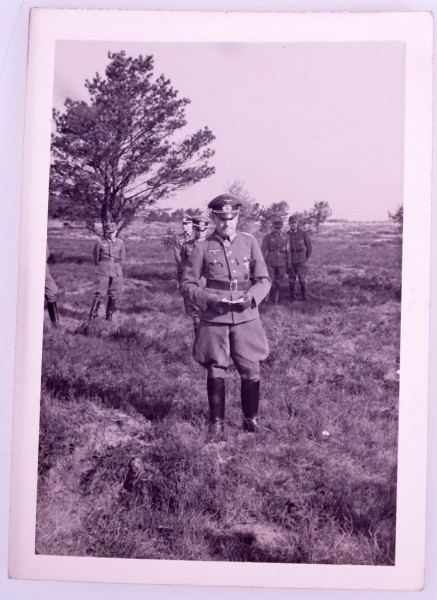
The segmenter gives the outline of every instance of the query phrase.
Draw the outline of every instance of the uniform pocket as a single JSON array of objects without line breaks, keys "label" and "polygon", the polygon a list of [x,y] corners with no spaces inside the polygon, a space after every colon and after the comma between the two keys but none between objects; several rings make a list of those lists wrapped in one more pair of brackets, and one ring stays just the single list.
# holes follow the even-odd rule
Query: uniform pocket
[{"label": "uniform pocket", "polygon": [[223,263],[219,261],[213,260],[215,261],[210,261],[208,264],[208,269],[210,274],[213,275],[217,275],[223,273],[224,267]]}]

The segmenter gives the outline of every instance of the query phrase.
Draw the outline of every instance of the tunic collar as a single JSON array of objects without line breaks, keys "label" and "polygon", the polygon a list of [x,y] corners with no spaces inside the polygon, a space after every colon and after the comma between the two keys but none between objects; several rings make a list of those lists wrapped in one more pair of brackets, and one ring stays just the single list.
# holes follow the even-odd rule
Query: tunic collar
[{"label": "tunic collar", "polygon": [[216,237],[222,244],[226,243],[228,244],[233,242],[237,235],[236,231],[233,235],[225,237],[219,234],[216,229],[215,234]]}]

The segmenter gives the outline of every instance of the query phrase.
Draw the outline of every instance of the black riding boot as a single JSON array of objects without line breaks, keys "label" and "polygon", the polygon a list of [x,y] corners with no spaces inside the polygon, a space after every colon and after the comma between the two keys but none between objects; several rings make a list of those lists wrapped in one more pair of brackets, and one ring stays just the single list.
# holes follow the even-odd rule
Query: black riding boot
[{"label": "black riding boot", "polygon": [[276,288],[274,292],[274,305],[277,305],[279,302],[279,298],[280,292],[279,288]]},{"label": "black riding boot", "polygon": [[115,309],[115,298],[110,296],[107,301],[106,314],[106,320],[112,320],[113,313]]},{"label": "black riding boot", "polygon": [[96,297],[95,297],[93,301],[91,309],[89,315],[89,320],[93,320],[97,318],[100,305],[100,299]]},{"label": "black riding boot", "polygon": [[259,426],[257,418],[259,406],[260,386],[260,381],[242,380],[241,383],[241,398],[243,417],[243,430],[249,432],[255,433],[259,430]]},{"label": "black riding boot", "polygon": [[307,300],[307,288],[306,283],[302,282],[300,284],[302,298],[304,301]]},{"label": "black riding boot", "polygon": [[52,301],[54,302],[47,302],[47,306],[48,312],[52,326],[56,328],[60,325],[56,301]]},{"label": "black riding boot", "polygon": [[295,299],[295,286],[294,282],[292,283],[290,283],[290,299],[292,303]]},{"label": "black riding boot", "polygon": [[218,439],[222,439],[224,435],[225,402],[225,382],[223,378],[207,378],[207,386],[209,409],[209,424],[208,437]]}]

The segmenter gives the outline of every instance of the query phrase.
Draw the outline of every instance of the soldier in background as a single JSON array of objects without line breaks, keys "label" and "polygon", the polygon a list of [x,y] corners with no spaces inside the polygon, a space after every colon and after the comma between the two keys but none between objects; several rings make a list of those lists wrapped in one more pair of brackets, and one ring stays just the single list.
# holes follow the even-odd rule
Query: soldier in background
[{"label": "soldier in background", "polygon": [[117,225],[112,222],[104,225],[104,236],[96,242],[93,251],[94,264],[96,265],[95,295],[89,315],[89,320],[93,320],[97,317],[100,304],[104,296],[108,296],[106,310],[106,320],[112,320],[113,313],[115,310],[116,300],[121,293],[123,284],[123,277],[122,268],[125,257],[125,246],[123,241],[117,237]]},{"label": "soldier in background", "polygon": [[304,301],[307,300],[307,287],[306,280],[308,269],[306,264],[312,252],[312,246],[310,238],[307,232],[299,229],[299,222],[297,216],[290,216],[289,221],[290,228],[287,234],[287,244],[286,248],[287,260],[287,272],[289,276],[290,286],[290,300],[294,302],[295,296],[295,285],[297,279],[300,285],[302,298]]},{"label": "soldier in background", "polygon": [[[204,216],[192,218],[194,237],[189,239],[181,246],[180,255],[182,274],[186,263],[197,242],[205,239],[211,222],[209,218]],[[184,297],[184,302],[186,315],[192,318],[195,333],[196,335],[199,323],[199,310],[197,306],[186,297]],[[205,279],[201,278],[199,285],[204,288]]]},{"label": "soldier in background", "polygon": [[189,242],[193,242],[194,240],[193,224],[192,217],[186,213],[185,213],[182,220],[183,232],[177,236],[174,247],[174,256],[176,261],[177,273],[177,281],[179,286],[180,284],[184,268],[183,258],[182,257],[181,252],[183,245]]},{"label": "soldier in background", "polygon": [[272,221],[273,231],[265,235],[261,247],[272,283],[272,287],[267,300],[268,302],[273,295],[273,304],[279,303],[281,281],[284,279],[286,272],[286,256],[287,236],[282,231],[283,223],[281,219],[276,219]]},{"label": "soldier in background", "polygon": [[[236,231],[241,200],[232,194],[223,194],[213,199],[207,206],[211,209],[215,231],[204,240],[197,242],[187,261],[181,283],[181,293],[198,307],[200,322],[194,344],[193,355],[196,361],[207,369],[207,388],[209,408],[209,437],[220,440],[224,434],[225,404],[225,374],[232,358],[241,378],[241,401],[243,416],[243,430],[249,432],[256,432],[259,428],[257,419],[260,395],[260,361],[268,356],[268,343],[259,317],[258,306],[270,290],[270,279],[260,247],[253,235]],[[203,276],[207,281],[204,289],[199,283]]]},{"label": "soldier in background", "polygon": [[60,325],[58,312],[57,305],[57,299],[56,295],[58,292],[58,287],[55,282],[51,274],[49,266],[47,261],[51,253],[47,243],[46,252],[46,260],[45,283],[45,298],[48,312],[51,323],[54,328],[58,328]]}]

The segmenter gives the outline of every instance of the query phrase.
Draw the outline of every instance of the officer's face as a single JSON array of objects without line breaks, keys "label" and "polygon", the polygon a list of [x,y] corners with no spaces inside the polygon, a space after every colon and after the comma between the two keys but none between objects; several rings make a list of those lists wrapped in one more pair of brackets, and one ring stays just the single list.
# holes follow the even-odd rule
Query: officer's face
[{"label": "officer's face", "polygon": [[117,233],[116,231],[111,232],[107,231],[106,234],[106,238],[112,241],[115,241]]},{"label": "officer's face", "polygon": [[298,227],[298,222],[296,221],[290,221],[289,223],[291,231],[292,230],[296,230]]},{"label": "officer's face", "polygon": [[182,223],[183,227],[183,231],[186,233],[191,233],[192,231],[192,222],[190,221],[185,221]]},{"label": "officer's face", "polygon": [[221,236],[225,237],[229,237],[235,234],[238,221],[238,213],[230,218],[223,218],[219,215],[213,215],[213,220],[217,231]]},{"label": "officer's face", "polygon": [[207,229],[203,230],[200,230],[195,228],[194,230],[194,234],[196,241],[201,241],[205,239],[207,234]]}]

